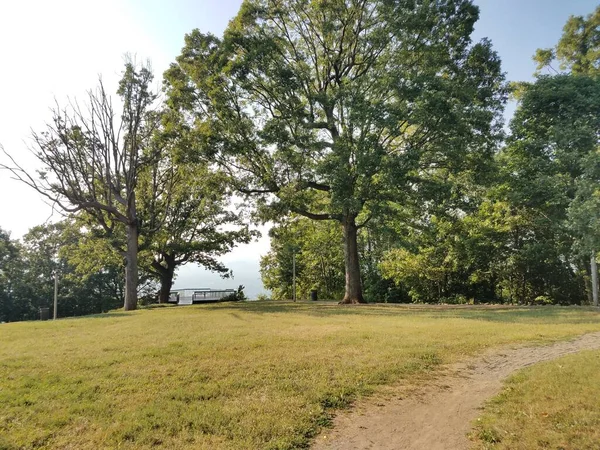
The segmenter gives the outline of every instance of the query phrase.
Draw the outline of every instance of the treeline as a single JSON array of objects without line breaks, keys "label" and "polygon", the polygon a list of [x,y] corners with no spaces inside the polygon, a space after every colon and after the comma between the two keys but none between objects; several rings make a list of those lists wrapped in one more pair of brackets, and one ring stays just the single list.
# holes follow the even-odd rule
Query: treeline
[{"label": "treeline", "polygon": [[[363,301],[578,303],[597,299],[596,258],[600,245],[598,234],[600,103],[600,8],[587,17],[571,17],[556,48],[537,51],[538,73],[534,83],[507,83],[498,56],[488,38],[474,43],[471,36],[480,12],[471,0],[423,1],[360,0],[309,2],[305,0],[246,0],[221,37],[195,30],[186,36],[181,54],[164,74],[162,98],[152,91],[150,66],[127,61],[117,92],[121,101],[116,110],[102,83],[90,94],[85,108],[76,103],[56,109],[46,130],[33,134],[33,152],[43,169],[34,175],[9,156],[3,167],[68,214],[76,232],[91,238],[121,269],[125,310],[138,305],[140,280],[153,279],[160,283],[159,298],[166,300],[177,266],[193,261],[226,275],[227,271],[215,258],[252,238],[250,222],[272,222],[271,251],[261,262],[262,279],[275,298],[291,298],[294,260],[300,297],[316,288],[320,296],[357,304]],[[506,132],[502,113],[509,94],[519,101],[517,111]],[[88,276],[109,270],[92,264],[79,272]],[[24,250],[6,239],[7,255]]]},{"label": "treeline", "polygon": [[[57,277],[59,287],[57,300],[60,317],[75,316],[105,312],[122,306],[124,289],[122,271],[120,262],[111,258],[105,258],[98,249],[93,255],[87,253],[91,250],[85,248],[85,239],[77,228],[66,222],[56,224],[34,227],[20,240],[13,240],[7,232],[0,230],[0,322],[40,319],[40,308],[50,308],[51,317],[54,294],[55,277]],[[88,270],[90,262],[101,270]]]},{"label": "treeline", "polygon": [[[0,322],[8,322],[39,319],[41,308],[48,308],[50,319],[53,314],[54,290],[57,283],[57,310],[59,318],[101,313],[122,307],[125,291],[124,256],[102,233],[90,229],[79,219],[66,219],[60,222],[33,227],[20,239],[11,239],[10,234],[0,228]],[[175,276],[162,261],[163,255],[144,243],[139,256],[139,281],[136,294],[138,305],[166,302]],[[228,276],[229,272],[223,265],[215,261],[216,266],[211,264],[218,252],[214,251],[215,243],[211,242],[210,246],[202,246],[198,240],[194,251],[186,246],[186,251],[175,255],[179,262],[186,257],[205,262],[204,266]],[[170,276],[165,279],[164,272],[169,272]]]}]

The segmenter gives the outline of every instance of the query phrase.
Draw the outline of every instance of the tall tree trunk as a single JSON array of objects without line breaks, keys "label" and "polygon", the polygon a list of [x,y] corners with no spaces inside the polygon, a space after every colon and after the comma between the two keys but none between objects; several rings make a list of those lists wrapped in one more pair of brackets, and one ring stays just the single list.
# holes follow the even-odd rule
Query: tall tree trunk
[{"label": "tall tree trunk", "polygon": [[594,251],[591,256],[590,270],[591,270],[592,289],[593,305],[598,308],[598,272],[596,260],[596,255]]},{"label": "tall tree trunk", "polygon": [[174,274],[174,267],[164,268],[164,266],[160,274],[160,282],[161,284],[159,294],[159,303],[168,303],[173,282]]},{"label": "tall tree trunk", "polygon": [[137,306],[138,266],[138,232],[137,219],[127,225],[127,249],[126,256],[125,279],[125,295],[124,308],[126,311],[131,310],[135,310]]},{"label": "tall tree trunk", "polygon": [[355,217],[349,216],[344,219],[343,224],[344,246],[345,268],[345,295],[340,304],[349,304],[364,303],[360,273],[359,256],[358,252],[357,235],[358,228],[355,221]]}]

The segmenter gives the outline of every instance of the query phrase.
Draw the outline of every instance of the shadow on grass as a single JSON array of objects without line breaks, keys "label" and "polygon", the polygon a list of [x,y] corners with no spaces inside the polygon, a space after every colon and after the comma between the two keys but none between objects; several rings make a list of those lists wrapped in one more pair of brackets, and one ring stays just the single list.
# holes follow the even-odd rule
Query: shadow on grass
[{"label": "shadow on grass", "polygon": [[517,323],[556,323],[556,322],[577,324],[590,323],[600,323],[600,315],[598,310],[576,307],[556,307],[552,306],[540,307],[516,307],[513,309],[508,309],[484,311],[477,310],[469,311],[456,311],[443,317],[451,317],[492,322]]},{"label": "shadow on grass", "polygon": [[133,314],[130,312],[116,311],[112,312],[92,314],[83,316],[77,316],[66,318],[64,319],[87,319],[85,318],[94,319],[106,319],[122,317],[129,317]]},{"label": "shadow on grass", "polygon": [[475,305],[430,305],[396,304],[340,305],[333,302],[283,302],[265,301],[263,302],[246,302],[213,304],[195,306],[203,309],[219,311],[242,311],[255,314],[283,314],[294,313],[320,317],[341,316],[414,316],[433,319],[462,319],[510,323],[551,323],[559,321],[563,323],[600,323],[600,310],[585,307],[537,306]]}]

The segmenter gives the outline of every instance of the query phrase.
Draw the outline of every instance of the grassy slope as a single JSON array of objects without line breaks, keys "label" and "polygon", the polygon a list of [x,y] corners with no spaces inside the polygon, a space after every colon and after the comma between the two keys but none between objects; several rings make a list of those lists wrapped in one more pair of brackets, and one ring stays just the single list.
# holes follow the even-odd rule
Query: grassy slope
[{"label": "grassy slope", "polygon": [[306,444],[311,433],[326,422],[331,408],[344,406],[357,395],[367,394],[380,384],[395,382],[490,346],[527,341],[548,341],[600,329],[600,314],[589,310],[556,308],[522,309],[437,309],[376,306],[344,307],[305,304],[243,303],[157,309],[51,322],[35,322],[0,325],[0,449],[27,448],[71,448],[75,449],[164,447],[176,448],[297,448]]},{"label": "grassy slope", "polygon": [[598,406],[600,399],[600,351],[587,351],[530,367],[517,373],[507,383],[504,391],[487,405],[484,415],[477,421],[474,436],[476,440],[475,448],[520,450],[539,449],[556,449],[571,450],[598,449],[600,445],[600,410]]}]

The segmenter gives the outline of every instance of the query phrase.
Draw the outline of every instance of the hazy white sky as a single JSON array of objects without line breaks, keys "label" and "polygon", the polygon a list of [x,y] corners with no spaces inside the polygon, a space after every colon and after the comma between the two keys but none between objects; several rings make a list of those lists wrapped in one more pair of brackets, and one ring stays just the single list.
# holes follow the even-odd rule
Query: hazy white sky
[{"label": "hazy white sky", "polygon": [[[49,108],[56,100],[63,104],[68,96],[82,98],[86,90],[95,86],[100,73],[108,87],[116,83],[123,65],[123,54],[132,53],[139,59],[151,59],[158,85],[162,73],[180,52],[185,34],[196,27],[219,35],[238,10],[241,0],[102,0],[20,0],[2,2],[0,12],[0,144],[24,165],[31,167],[34,163],[26,148],[31,129],[40,130],[50,117]],[[489,37],[502,58],[504,69],[511,80],[529,79],[534,69],[531,57],[537,47],[549,47],[555,44],[569,15],[589,14],[597,5],[596,0],[475,0],[481,9],[481,18],[476,30],[476,38]],[[222,280],[192,266],[183,268],[176,283],[177,287],[233,287],[244,283],[249,294],[254,295],[262,291],[258,269],[259,256],[268,250],[268,236],[255,243],[241,247],[223,259],[234,271],[236,280]],[[31,227],[46,221],[52,211],[35,192],[11,179],[6,171],[0,171],[0,226],[18,238]]]}]

